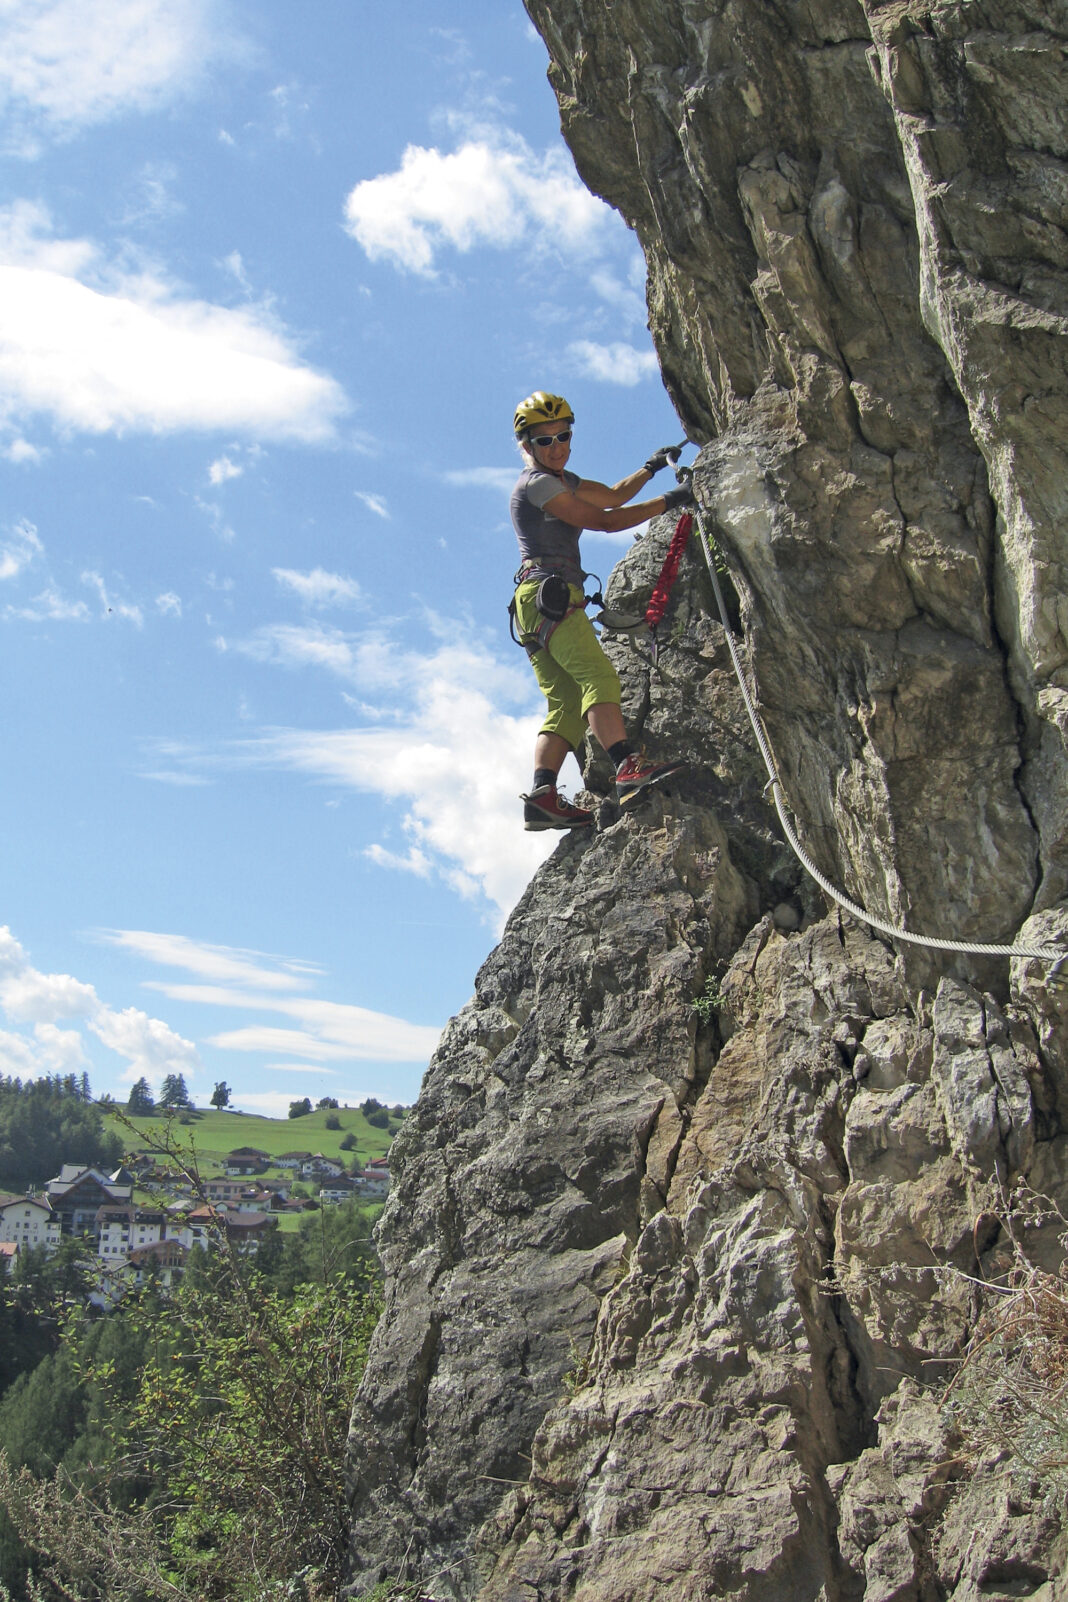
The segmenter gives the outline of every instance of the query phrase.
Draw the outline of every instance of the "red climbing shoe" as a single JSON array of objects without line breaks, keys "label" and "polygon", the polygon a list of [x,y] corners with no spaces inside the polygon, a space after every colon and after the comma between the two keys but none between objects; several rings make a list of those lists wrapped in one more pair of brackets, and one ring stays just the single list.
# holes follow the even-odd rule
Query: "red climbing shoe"
[{"label": "red climbing shoe", "polygon": [[682,761],[655,763],[639,754],[632,754],[617,768],[615,781],[618,802],[622,806],[627,805],[643,790],[681,771],[687,765]]},{"label": "red climbing shoe", "polygon": [[552,829],[568,829],[591,826],[594,821],[593,813],[573,805],[553,785],[545,784],[520,797],[524,802],[524,829],[530,831],[536,831]]}]

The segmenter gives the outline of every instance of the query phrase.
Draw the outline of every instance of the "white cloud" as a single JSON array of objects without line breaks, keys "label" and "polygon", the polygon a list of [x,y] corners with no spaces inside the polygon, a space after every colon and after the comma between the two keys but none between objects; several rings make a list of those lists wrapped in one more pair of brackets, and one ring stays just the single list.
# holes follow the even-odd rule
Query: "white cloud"
[{"label": "white cloud", "polygon": [[[299,1098],[293,1092],[273,1091],[250,1094],[235,1094],[233,1100],[244,1111],[253,1111],[269,1118],[281,1118],[286,1116],[291,1102]],[[300,1073],[308,1070],[298,1067],[289,1071]],[[314,1071],[326,1073],[331,1071],[321,1068]]]},{"label": "white cloud", "polygon": [[353,579],[317,568],[305,573],[290,569],[272,568],[272,574],[282,586],[291,590],[306,604],[315,607],[352,604],[361,599],[360,585]]},{"label": "white cloud", "polygon": [[657,376],[659,369],[656,353],[651,350],[641,351],[623,342],[601,345],[588,340],[572,342],[567,352],[576,362],[584,375],[597,381],[632,387],[644,379]]},{"label": "white cloud", "polygon": [[508,495],[514,487],[519,474],[520,468],[518,463],[513,467],[481,467],[466,469],[457,469],[446,471],[443,475],[444,482],[454,488],[483,488]]},{"label": "white cloud", "polygon": [[43,460],[44,452],[40,449],[21,437],[17,437],[0,452],[5,459],[16,465],[30,464],[37,465]]},{"label": "white cloud", "polygon": [[266,1025],[254,1025],[219,1033],[208,1040],[216,1049],[249,1052],[289,1052],[325,1059],[344,1059],[351,1056],[350,1050],[320,1041],[307,1032]]},{"label": "white cloud", "polygon": [[[646,308],[643,295],[636,288],[621,281],[611,269],[603,268],[590,275],[590,286],[627,324],[644,323],[646,315]],[[640,283],[644,283],[645,269],[643,260],[639,257],[636,262]]]},{"label": "white cloud", "polygon": [[228,308],[191,298],[156,275],[129,276],[107,264],[91,241],[55,239],[47,213],[30,203],[20,202],[0,213],[0,418],[13,428],[17,419],[43,412],[60,428],[90,432],[209,430],[243,431],[258,437],[318,442],[328,441],[349,405],[338,383],[302,363],[292,343],[263,307]]},{"label": "white cloud", "polygon": [[[523,655],[515,650],[504,660],[482,644],[470,625],[461,629],[430,616],[423,619],[439,642],[423,653],[411,647],[401,625],[356,633],[322,627],[279,625],[221,646],[284,669],[323,669],[358,692],[345,698],[364,726],[320,731],[279,728],[213,753],[157,743],[154,749],[184,771],[213,770],[228,766],[270,766],[304,774],[313,780],[385,797],[396,806],[400,843],[395,835],[359,844],[380,867],[421,873],[423,857],[432,871],[465,898],[485,897],[497,910],[497,926],[514,904],[535,869],[559,842],[558,837],[523,831],[519,790],[529,781],[535,736],[544,707]],[[575,784],[578,770],[570,766],[563,783]]]},{"label": "white cloud", "polygon": [[6,1076],[24,1078],[31,1078],[41,1072],[49,1072],[39,1065],[39,1058],[32,1041],[20,1035],[7,1031],[0,1030],[0,1071]]},{"label": "white cloud", "polygon": [[217,6],[210,0],[13,0],[0,7],[0,103],[60,131],[105,121],[125,111],[147,111],[168,102],[194,85],[208,63],[236,48],[221,30]]},{"label": "white cloud", "polygon": [[290,1062],[262,1063],[263,1070],[267,1072],[322,1075],[332,1077],[339,1077],[339,1069],[327,1067],[321,1064],[303,1064]]},{"label": "white cloud", "polygon": [[[292,631],[272,660],[292,666],[314,663],[380,696],[388,696],[393,715],[388,726],[328,731],[276,730],[243,748],[248,760],[270,763],[406,804],[401,823],[407,838],[407,855],[396,853],[389,841],[379,842],[372,861],[409,872],[421,871],[422,858],[464,898],[483,895],[505,916],[557,840],[523,832],[519,790],[528,777],[537,725],[537,691],[523,664],[512,667],[469,641],[444,644],[424,657],[379,637],[354,638],[342,635],[298,641]],[[510,704],[523,708],[517,715],[503,709]]]},{"label": "white cloud", "polygon": [[428,879],[432,874],[432,862],[425,852],[416,847],[411,847],[405,855],[386,850],[380,843],[375,843],[365,849],[363,854],[378,866],[409,873],[419,878]]},{"label": "white cloud", "polygon": [[102,616],[112,616],[132,622],[139,628],[143,628],[143,616],[140,608],[135,604],[122,601],[110,595],[102,578],[97,572],[87,571],[81,575],[81,582],[95,591],[99,599]]},{"label": "white cloud", "polygon": [[76,1030],[64,1030],[52,1023],[40,1022],[35,1025],[34,1034],[40,1060],[48,1066],[48,1071],[65,1075],[85,1069],[88,1065],[82,1036]]},{"label": "white cloud", "polygon": [[155,770],[139,772],[138,777],[143,779],[179,787],[201,787],[209,785],[211,781],[201,775],[178,771]]},{"label": "white cloud", "polygon": [[354,491],[356,497],[371,511],[384,520],[388,520],[390,516],[386,501],[382,496],[362,491]]},{"label": "white cloud", "polygon": [[182,603],[180,597],[173,592],[164,592],[157,596],[155,602],[158,612],[162,615],[172,615],[180,618],[182,614]]},{"label": "white cloud", "polygon": [[244,470],[242,466],[233,462],[230,457],[224,455],[211,463],[209,469],[209,479],[212,486],[217,486],[232,479],[242,476]]},{"label": "white cloud", "polygon": [[267,625],[247,639],[232,643],[222,640],[221,649],[233,649],[256,660],[286,667],[319,666],[345,679],[355,679],[359,676],[358,663],[361,648],[354,645],[352,638],[336,628],[328,628],[322,625],[279,625]]},{"label": "white cloud", "polygon": [[7,607],[4,615],[30,621],[88,621],[90,614],[84,601],[67,601],[51,585],[33,599],[29,604],[21,608]]},{"label": "white cloud", "polygon": [[128,227],[149,221],[156,221],[177,215],[185,210],[184,205],[171,194],[179,176],[177,167],[171,162],[161,163],[147,161],[132,181],[129,198],[121,219],[122,225]]},{"label": "white cloud", "polygon": [[31,1079],[39,1075],[81,1073],[88,1064],[81,1035],[74,1031],[60,1029],[49,1023],[36,1023],[32,1038],[0,1029],[0,1073]]},{"label": "white cloud", "polygon": [[187,937],[141,931],[101,931],[99,938],[161,966],[178,967],[208,982],[195,984],[150,980],[145,986],[179,1002],[282,1015],[300,1025],[296,1029],[260,1022],[212,1035],[208,1042],[218,1049],[273,1053],[288,1052],[300,1057],[325,1061],[362,1061],[425,1062],[435,1048],[440,1030],[355,1005],[338,1003],[302,993],[321,972],[314,964],[196,941]]},{"label": "white cloud", "polygon": [[[234,250],[223,259],[222,266],[246,292],[251,292],[251,287],[245,267],[243,257],[239,251]],[[233,143],[232,139],[228,142]]]},{"label": "white cloud", "polygon": [[65,974],[45,973],[35,969],[8,927],[0,927],[0,1008],[9,1022],[33,1024],[35,1037],[0,1034],[0,1060],[21,1061],[23,1073],[37,1074],[70,1070],[85,1063],[84,1037],[73,1030],[60,1030],[57,1024],[75,1020],[129,1063],[123,1077],[135,1079],[143,1075],[158,1083],[166,1072],[193,1072],[200,1064],[195,1046],[172,1031],[165,1023],[131,1007],[118,1013],[101,1002],[94,987]]},{"label": "white cloud", "polygon": [[96,936],[105,943],[132,953],[155,964],[178,968],[218,984],[232,984],[256,990],[297,990],[306,988],[311,978],[323,971],[317,965],[255,951],[203,942],[186,936],[138,930],[100,930]]},{"label": "white cloud", "polygon": [[207,519],[217,537],[227,543],[231,543],[236,537],[235,530],[226,522],[222,508],[218,503],[205,501],[198,496],[194,496],[194,502],[197,508]]},{"label": "white cloud", "polygon": [[535,153],[520,137],[501,131],[483,132],[482,136],[469,138],[453,153],[411,145],[404,152],[399,170],[359,182],[346,198],[346,227],[369,257],[429,278],[436,275],[436,254],[445,247],[464,253],[480,245],[511,248],[524,243],[539,251],[550,245],[571,255],[595,248],[611,210],[581,185],[564,148]]},{"label": "white cloud", "polygon": [[[430,1058],[438,1042],[441,1030],[406,1024],[401,1020],[382,1018],[379,1028],[371,1034],[362,1029],[349,1040],[333,1042],[310,1031],[263,1025],[254,1025],[223,1032],[209,1037],[209,1042],[215,1049],[248,1052],[286,1052],[326,1062],[361,1060],[423,1063]],[[382,1015],[366,1014],[371,1019]],[[362,1010],[348,1009],[356,1014]]]},{"label": "white cloud", "polygon": [[167,1073],[193,1073],[200,1065],[196,1046],[173,1032],[165,1023],[131,1007],[118,1013],[101,1007],[89,1022],[89,1027],[106,1046],[129,1061],[123,1077],[132,1081],[144,1075],[157,1085]]},{"label": "white cloud", "polygon": [[[10,1021],[24,1023],[55,1023],[60,1020],[89,1016],[95,1012],[99,1004],[93,987],[79,982],[70,975],[41,973],[26,962],[14,960],[5,951],[3,966],[0,970],[0,1006]],[[18,958],[22,958],[22,952],[5,927],[0,934],[9,950],[14,946]]]},{"label": "white cloud", "polygon": [[19,574],[43,553],[44,548],[34,525],[23,519],[10,528],[7,534],[0,538],[0,581],[16,578]]}]

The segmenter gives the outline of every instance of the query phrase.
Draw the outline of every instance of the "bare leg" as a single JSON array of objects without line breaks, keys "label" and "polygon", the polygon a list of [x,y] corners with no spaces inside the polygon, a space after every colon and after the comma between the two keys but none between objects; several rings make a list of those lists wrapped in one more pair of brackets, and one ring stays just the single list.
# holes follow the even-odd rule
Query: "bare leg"
[{"label": "bare leg", "polygon": [[534,759],[535,770],[546,769],[558,774],[563,763],[572,748],[560,735],[542,730],[538,735],[536,741]]},{"label": "bare leg", "polygon": [[606,751],[613,745],[627,738],[620,707],[613,703],[602,703],[589,708],[587,715],[590,726],[597,740]]}]

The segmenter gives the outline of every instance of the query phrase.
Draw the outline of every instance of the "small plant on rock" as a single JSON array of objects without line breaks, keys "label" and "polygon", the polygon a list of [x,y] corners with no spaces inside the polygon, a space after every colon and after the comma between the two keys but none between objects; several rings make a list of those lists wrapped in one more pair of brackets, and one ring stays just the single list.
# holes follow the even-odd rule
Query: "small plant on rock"
[{"label": "small plant on rock", "polygon": [[1004,1455],[1010,1470],[1039,1483],[1048,1499],[1062,1503],[1068,1488],[1068,1270],[1063,1263],[1056,1273],[1043,1270],[1030,1261],[1019,1237],[1021,1222],[1059,1223],[1065,1227],[1062,1244],[1068,1239],[1068,1222],[1046,1199],[1030,1196],[1000,1219],[1012,1252],[1011,1266],[1001,1280],[987,1287],[985,1307],[945,1397],[945,1409],[960,1432],[966,1452],[976,1457],[992,1451]]},{"label": "small plant on rock", "polygon": [[707,1026],[726,1004],[726,998],[720,990],[720,979],[715,976],[708,976],[701,992],[691,1003],[692,1008],[703,1025]]}]

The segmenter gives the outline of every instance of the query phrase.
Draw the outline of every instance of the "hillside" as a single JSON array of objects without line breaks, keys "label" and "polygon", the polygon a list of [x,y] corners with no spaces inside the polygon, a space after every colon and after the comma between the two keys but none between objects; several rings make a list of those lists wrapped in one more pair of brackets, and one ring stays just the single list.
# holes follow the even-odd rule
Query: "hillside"
[{"label": "hillside", "polygon": [[[988,1433],[967,1436],[945,1393],[976,1333],[1033,1264],[1059,1275],[1068,1202],[1068,992],[1044,964],[895,944],[830,907],[780,840],[703,564],[690,547],[658,665],[621,637],[609,646],[625,683],[625,713],[653,755],[687,754],[687,775],[620,818],[600,758],[587,763],[599,828],[561,843],[520,900],[465,1009],[449,1024],[392,1154],[393,1187],[379,1230],[386,1303],[352,1417],[350,1594],[397,1576],[455,1602],[996,1602],[1064,1596],[1067,1553],[1063,1490],[1036,1448],[1012,1469],[1008,1364],[1037,1394],[1064,1375],[1065,1325],[1044,1376],[1027,1368],[1028,1338],[993,1342],[972,1398]],[[1068,546],[1068,102],[1063,8],[969,0],[815,0],[803,6],[678,0],[529,0],[578,170],[631,224],[646,256],[650,321],[667,387],[699,455],[694,482],[726,567],[756,695],[797,829],[822,872],[891,923],[969,942],[1068,938]],[[606,595],[617,612],[642,610],[672,529],[662,521],[618,565]]]},{"label": "hillside", "polygon": [[[393,1119],[389,1129],[374,1127],[357,1108],[339,1108],[333,1114],[340,1126],[337,1130],[326,1127],[329,1110],[318,1110],[297,1119],[276,1119],[224,1110],[197,1110],[189,1124],[175,1123],[175,1132],[194,1147],[206,1176],[221,1168],[227,1154],[238,1147],[252,1147],[276,1158],[289,1151],[304,1150],[350,1163],[354,1154],[366,1160],[386,1155],[400,1121]],[[129,1119],[129,1123],[148,1139],[159,1136],[166,1122],[161,1116]],[[137,1146],[123,1117],[108,1114],[105,1119],[107,1129],[119,1134],[128,1150]],[[356,1139],[355,1151],[341,1151],[341,1143],[350,1132]]]}]

